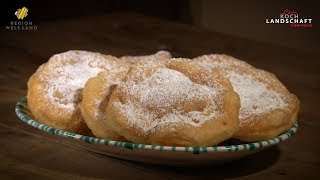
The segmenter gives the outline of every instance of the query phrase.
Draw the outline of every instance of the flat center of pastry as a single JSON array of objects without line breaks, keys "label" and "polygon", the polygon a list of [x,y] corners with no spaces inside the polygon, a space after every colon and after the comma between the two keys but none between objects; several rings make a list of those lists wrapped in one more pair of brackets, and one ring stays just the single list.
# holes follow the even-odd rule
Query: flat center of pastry
[{"label": "flat center of pastry", "polygon": [[260,82],[251,76],[239,74],[233,71],[229,71],[227,75],[234,89],[240,96],[241,106],[239,114],[240,120],[249,117],[253,115],[258,115],[266,113],[278,108],[286,108],[287,104],[284,100],[283,96],[279,93],[275,91],[269,89],[264,83]]},{"label": "flat center of pastry", "polygon": [[100,72],[104,70],[110,70],[115,68],[116,66],[115,62],[109,61],[97,53],[93,53],[82,51],[71,51],[64,53],[53,56],[48,63],[48,72],[41,77],[46,82],[43,88],[47,89],[46,90],[46,95],[50,101],[53,106],[63,108],[71,112],[78,108],[81,95],[81,91],[88,79],[95,76]]},{"label": "flat center of pastry", "polygon": [[177,71],[169,69],[161,69],[157,71],[151,76],[135,87],[139,89],[138,93],[140,97],[140,102],[146,105],[151,107],[155,107],[159,109],[175,108],[177,110],[183,110],[182,104],[194,101],[203,101],[206,99],[210,99],[210,96],[215,95],[215,90],[213,90],[207,86],[200,85],[193,82],[185,75]]},{"label": "flat center of pastry", "polygon": [[78,63],[74,65],[67,65],[63,67],[55,68],[55,73],[60,75],[55,78],[48,80],[48,89],[47,94],[53,104],[57,105],[57,106],[65,108],[71,111],[75,109],[74,104],[79,98],[79,92],[84,86],[88,79],[95,76],[104,69],[97,68],[90,68],[87,64],[83,63]]},{"label": "flat center of pastry", "polygon": [[182,123],[194,126],[199,126],[219,115],[219,99],[217,95],[219,91],[215,88],[195,83],[182,73],[178,71],[166,68],[162,68],[157,70],[154,74],[140,82],[136,83],[128,83],[126,86],[126,90],[132,98],[122,104],[118,104],[118,105],[127,118],[131,125],[138,126],[142,129],[143,133],[147,133],[155,127],[164,125],[168,123]]}]

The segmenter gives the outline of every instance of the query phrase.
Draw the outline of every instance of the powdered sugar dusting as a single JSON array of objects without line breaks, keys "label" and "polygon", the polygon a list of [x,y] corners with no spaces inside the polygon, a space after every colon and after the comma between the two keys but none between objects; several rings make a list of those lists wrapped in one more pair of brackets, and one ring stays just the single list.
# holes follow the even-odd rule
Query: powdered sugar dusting
[{"label": "powdered sugar dusting", "polygon": [[94,53],[82,51],[69,51],[64,53],[55,55],[49,59],[47,72],[42,75],[42,79],[46,80],[45,87],[40,87],[46,89],[46,96],[54,107],[58,107],[63,108],[71,112],[78,108],[81,97],[81,91],[88,79],[95,76],[100,72],[106,70],[114,71],[118,65],[115,61],[109,61],[102,55],[98,53]]},{"label": "powdered sugar dusting", "polygon": [[252,76],[239,74],[233,71],[228,71],[227,75],[235,91],[239,94],[241,102],[240,115],[239,114],[240,120],[248,117],[254,115],[259,115],[270,111],[274,109],[287,107],[287,103],[284,101],[284,97],[279,93],[275,91],[268,89],[266,85],[253,78]]},{"label": "powdered sugar dusting", "polygon": [[198,64],[199,62],[199,65],[210,70],[214,68],[223,68],[233,66],[242,67],[246,67],[250,66],[250,65],[242,61],[236,59],[230,56],[217,54],[212,54],[210,55],[204,55],[195,59],[199,59]]},{"label": "powdered sugar dusting", "polygon": [[76,63],[76,64],[64,66],[62,67],[56,68],[54,73],[58,75],[57,77],[48,80],[47,93],[48,97],[54,105],[59,106],[73,111],[77,99],[79,99],[79,92],[84,86],[87,80],[92,77],[96,76],[99,72],[104,69],[98,68],[92,68],[85,63]]},{"label": "powdered sugar dusting", "polygon": [[138,63],[138,62],[147,60],[148,61],[156,61],[160,60],[169,59],[172,57],[170,53],[170,52],[165,51],[161,50],[156,53],[151,55],[137,56],[124,56],[119,59],[124,60],[125,60],[132,64]]},{"label": "powdered sugar dusting", "polygon": [[125,103],[117,102],[116,106],[118,106],[128,119],[129,125],[137,127],[141,130],[143,135],[147,135],[148,133],[153,131],[156,126],[158,128],[169,123],[173,123],[177,122],[187,124],[194,126],[199,126],[219,115],[218,109],[219,103],[218,90],[214,88],[194,83],[186,76],[180,72],[166,68],[162,68],[157,70],[154,74],[138,83],[132,82],[121,83],[120,86],[124,86],[127,95],[133,97]]}]

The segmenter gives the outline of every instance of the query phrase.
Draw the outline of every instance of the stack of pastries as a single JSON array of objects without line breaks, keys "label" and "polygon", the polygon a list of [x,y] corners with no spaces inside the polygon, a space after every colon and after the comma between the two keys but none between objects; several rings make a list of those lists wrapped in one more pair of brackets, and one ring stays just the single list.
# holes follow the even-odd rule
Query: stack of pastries
[{"label": "stack of pastries", "polygon": [[35,119],[43,123],[56,128],[85,135],[93,135],[97,137],[111,140],[158,145],[189,146],[212,146],[232,138],[247,142],[266,140],[275,137],[289,129],[296,122],[300,104],[298,98],[289,92],[283,84],[272,73],[256,68],[245,62],[230,56],[215,54],[199,56],[193,59],[179,58],[173,58],[168,51],[160,51],[155,54],[143,56],[124,56],[119,58],[94,52],[80,51],[73,50],[54,55],[31,76],[28,82],[28,105]]}]

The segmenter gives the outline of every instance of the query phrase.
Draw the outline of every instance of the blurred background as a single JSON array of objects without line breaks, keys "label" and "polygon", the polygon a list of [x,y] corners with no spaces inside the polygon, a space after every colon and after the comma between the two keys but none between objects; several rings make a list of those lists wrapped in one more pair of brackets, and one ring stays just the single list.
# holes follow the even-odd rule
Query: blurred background
[{"label": "blurred background", "polygon": [[[133,12],[141,14],[160,18],[181,23],[189,24],[211,30],[220,33],[244,38],[254,40],[266,42],[307,52],[318,52],[319,49],[316,43],[320,40],[318,24],[319,14],[317,8],[316,2],[293,0],[269,1],[264,1],[244,0],[240,1],[220,0],[163,0],[159,1],[143,0],[106,0],[102,1],[98,0],[59,0],[49,1],[33,0],[25,1],[11,0],[4,3],[3,0],[0,7],[1,19],[1,26],[5,26],[12,17],[16,9],[26,6],[30,11],[29,15],[34,23],[38,23],[50,21],[55,21],[60,19],[75,18],[86,16],[91,16],[116,12]],[[286,9],[298,12],[301,18],[313,18],[313,28],[293,28],[286,24],[265,24],[265,18],[278,18],[280,13]]]}]

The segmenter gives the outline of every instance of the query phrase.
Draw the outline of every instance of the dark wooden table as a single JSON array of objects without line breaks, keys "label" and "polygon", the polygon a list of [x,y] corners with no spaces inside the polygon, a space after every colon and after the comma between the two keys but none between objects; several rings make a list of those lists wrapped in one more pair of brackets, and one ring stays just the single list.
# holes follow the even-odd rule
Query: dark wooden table
[{"label": "dark wooden table", "polygon": [[[0,35],[0,85],[0,112],[1,116],[0,125],[0,179],[9,178],[42,178],[57,179],[65,178],[81,179],[86,178],[118,179],[131,178],[135,179],[160,178],[178,179],[193,178],[246,178],[250,179],[271,178],[313,178],[320,177],[320,162],[319,158],[320,148],[318,137],[320,125],[319,97],[320,85],[319,54],[309,54],[286,48],[216,33],[190,26],[134,14],[112,14],[108,15],[41,23],[34,22],[38,27],[37,31],[10,31],[2,29]],[[288,88],[299,97],[302,103],[299,119],[300,126],[297,135],[287,141],[267,150],[225,165],[196,168],[176,168],[144,164],[125,161],[89,152],[76,145],[70,140],[45,133],[31,127],[23,123],[15,116],[14,109],[15,103],[26,94],[26,83],[30,75],[53,54],[63,52],[72,49],[81,49],[100,52],[117,56],[128,54],[137,55],[152,53],[160,49],[166,49],[172,52],[174,56],[192,58],[199,55],[209,53],[226,53],[245,60],[258,67],[274,72]]]}]

